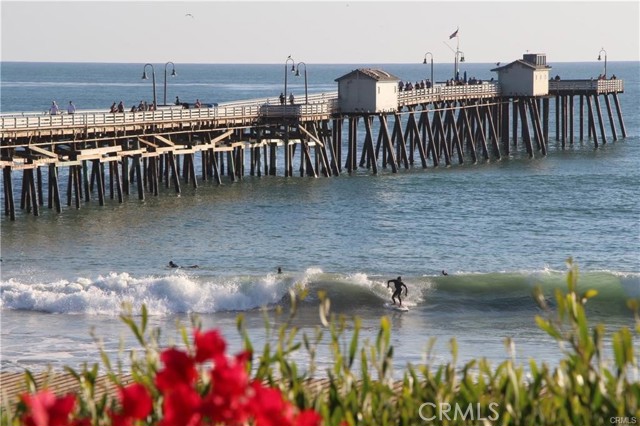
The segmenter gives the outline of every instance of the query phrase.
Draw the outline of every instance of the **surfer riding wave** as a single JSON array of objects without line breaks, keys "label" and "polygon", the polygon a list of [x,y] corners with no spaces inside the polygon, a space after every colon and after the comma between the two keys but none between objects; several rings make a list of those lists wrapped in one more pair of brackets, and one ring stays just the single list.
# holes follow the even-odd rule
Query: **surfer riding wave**
[{"label": "surfer riding wave", "polygon": [[394,305],[396,304],[395,300],[396,296],[398,298],[399,306],[402,306],[401,296],[402,292],[402,287],[404,287],[405,291],[405,295],[406,297],[408,293],[408,289],[407,287],[402,281],[401,276],[398,276],[397,279],[388,280],[387,283],[387,288],[389,288],[389,283],[393,283],[395,287],[395,290],[392,296],[392,301]]}]

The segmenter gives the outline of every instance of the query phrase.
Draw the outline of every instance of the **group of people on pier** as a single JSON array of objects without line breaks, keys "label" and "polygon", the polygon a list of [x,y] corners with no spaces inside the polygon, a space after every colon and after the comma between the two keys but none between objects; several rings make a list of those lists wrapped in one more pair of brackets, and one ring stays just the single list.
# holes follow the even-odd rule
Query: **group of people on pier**
[{"label": "group of people on pier", "polygon": [[[60,108],[57,104],[55,100],[54,100],[49,110],[49,114],[51,115],[55,115],[62,114],[62,112]],[[73,114],[76,112],[76,108],[72,101],[69,101],[69,105],[67,107],[67,113],[69,114]]]},{"label": "group of people on pier", "polygon": [[[407,91],[424,89],[428,89],[433,87],[433,83],[428,79],[424,80],[418,81],[415,84],[411,82],[407,82],[399,81],[399,91]],[[482,84],[483,81],[474,77],[467,79],[465,74],[465,79],[450,79],[445,81],[445,86],[471,85]],[[490,80],[493,81],[493,78]],[[282,97],[281,102],[282,104]]]},{"label": "group of people on pier", "polygon": [[[153,102],[149,103],[146,102],[141,100],[139,104],[137,106],[133,105],[130,110],[130,112],[155,111],[156,110],[156,106]],[[113,112],[124,112],[124,106],[122,102],[122,100],[118,106],[117,111],[110,111]],[[122,107],[119,106],[122,104]]]},{"label": "group of people on pier", "polygon": [[113,103],[110,108],[110,113],[123,113],[125,108],[124,105],[123,101],[120,101],[116,106],[116,102],[113,102]]},{"label": "group of people on pier", "polygon": [[[279,97],[280,103],[281,105],[285,105],[286,101],[286,98],[283,92],[282,94],[282,91]],[[295,102],[295,99],[293,93],[290,93],[289,98],[289,102],[292,106]]]},{"label": "group of people on pier", "polygon": [[[130,112],[154,111],[157,109],[155,103],[151,102],[149,103],[141,100],[138,105],[133,104],[129,111]],[[113,102],[109,109],[109,113],[124,113],[126,108],[124,102],[120,101],[119,103]],[[54,99],[48,111],[50,115],[57,115],[65,113],[60,107]],[[69,114],[76,114],[76,107],[73,101],[69,101],[66,113]],[[188,108],[190,104],[181,103],[179,97],[176,96],[176,105],[181,105],[186,108]],[[197,98],[196,101],[193,105],[194,108],[201,108],[203,103]]]},{"label": "group of people on pier", "polygon": [[[190,104],[181,102],[181,101],[178,96],[176,96],[175,105],[182,106],[183,108],[188,109],[190,108]],[[196,100],[192,107],[198,109],[204,107],[199,99],[196,99]]]},{"label": "group of people on pier", "polygon": [[427,88],[428,89],[432,87],[432,82],[428,79],[424,80],[418,81],[414,84],[410,82],[406,82],[406,83],[402,81],[399,82],[399,91],[407,91],[423,89]]},{"label": "group of people on pier", "polygon": [[[465,75],[465,78],[461,80],[450,79],[445,82],[446,87],[447,86],[468,85],[473,85],[482,84],[483,80],[472,77],[468,79],[467,79]],[[491,78],[490,82],[493,82],[494,78]]]}]

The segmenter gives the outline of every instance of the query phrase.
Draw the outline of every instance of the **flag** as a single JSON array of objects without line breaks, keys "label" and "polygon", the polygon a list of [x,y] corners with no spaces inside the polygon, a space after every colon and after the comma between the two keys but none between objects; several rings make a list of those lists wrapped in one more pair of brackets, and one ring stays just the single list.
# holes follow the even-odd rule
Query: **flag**
[{"label": "flag", "polygon": [[458,29],[456,29],[456,31],[451,34],[449,38],[450,39],[451,39],[457,36],[458,32]]}]

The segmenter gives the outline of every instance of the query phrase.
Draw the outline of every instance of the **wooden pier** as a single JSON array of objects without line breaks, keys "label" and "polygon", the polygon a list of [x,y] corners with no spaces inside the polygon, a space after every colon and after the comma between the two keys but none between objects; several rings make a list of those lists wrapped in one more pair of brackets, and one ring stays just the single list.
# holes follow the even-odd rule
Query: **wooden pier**
[{"label": "wooden pier", "polygon": [[[181,192],[181,185],[192,185],[211,180],[217,183],[241,180],[247,173],[252,176],[277,175],[279,157],[283,158],[284,176],[293,176],[294,164],[298,163],[300,176],[334,176],[366,167],[373,173],[388,167],[393,173],[416,166],[424,168],[502,158],[523,147],[530,157],[548,153],[550,101],[555,98],[555,139],[565,145],[574,143],[575,126],[582,142],[585,136],[596,146],[607,141],[600,99],[604,99],[613,141],[618,139],[610,96],[615,106],[622,138],[627,137],[617,94],[624,91],[623,80],[550,80],[548,94],[544,96],[523,96],[503,95],[499,84],[494,82],[449,85],[442,83],[424,89],[401,91],[397,94],[397,106],[387,111],[341,111],[338,92],[309,95],[305,104],[282,105],[273,99],[257,99],[221,104],[212,108],[184,109],[180,107],[164,107],[154,111],[114,113],[85,113],[49,115],[27,113],[0,116],[0,165],[2,172],[5,215],[15,221],[17,207],[38,217],[45,205],[60,214],[63,205],[78,208],[94,199],[102,206],[110,199],[122,203],[126,197],[135,193],[138,199],[159,195],[161,186]],[[579,121],[575,122],[577,96]],[[357,140],[364,129],[364,141]],[[19,205],[13,194],[20,194]],[[67,182],[60,182],[61,173]],[[21,191],[13,190],[17,183]]]}]

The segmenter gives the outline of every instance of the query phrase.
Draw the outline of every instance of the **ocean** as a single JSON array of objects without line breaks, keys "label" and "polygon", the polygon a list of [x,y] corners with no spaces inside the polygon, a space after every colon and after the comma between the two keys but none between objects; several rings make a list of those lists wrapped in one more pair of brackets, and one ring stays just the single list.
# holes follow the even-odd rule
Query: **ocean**
[{"label": "ocean", "polygon": [[[184,184],[181,196],[161,187],[160,195],[139,201],[134,192],[122,205],[111,199],[101,208],[94,199],[77,210],[64,206],[61,215],[47,209],[37,218],[21,211],[14,222],[2,216],[0,278],[1,337],[0,364],[1,371],[41,370],[99,362],[94,332],[110,355],[138,346],[119,316],[126,301],[138,312],[144,303],[151,314],[150,325],[162,327],[165,346],[180,341],[176,323],[189,326],[191,314],[197,314],[205,328],[219,327],[235,351],[242,346],[236,327],[236,315],[243,313],[255,348],[265,343],[264,310],[274,316],[277,306],[288,307],[289,290],[309,289],[293,324],[310,334],[320,325],[317,291],[324,290],[330,296],[332,313],[362,318],[361,342],[374,342],[382,315],[391,317],[395,368],[399,375],[404,365],[425,363],[427,342],[436,337],[433,363],[449,361],[449,339],[458,339],[459,362],[486,356],[494,365],[511,356],[503,341],[513,338],[517,360],[557,363],[562,353],[557,344],[535,325],[534,316],[542,313],[532,298],[533,288],[540,285],[551,299],[555,288],[566,288],[566,259],[572,257],[579,267],[581,289],[596,288],[600,294],[587,304],[591,322],[605,324],[607,332],[635,323],[624,302],[630,297],[640,298],[640,64],[636,62],[608,62],[608,71],[626,82],[620,99],[628,137],[613,142],[607,120],[608,143],[594,150],[593,141],[576,142],[564,150],[554,136],[553,112],[548,155],[529,159],[523,148],[502,159],[437,168],[383,169],[375,176],[367,168],[329,178],[268,176],[243,178],[240,182],[201,183],[197,189]],[[72,100],[78,109],[104,109],[121,100],[128,106],[152,98],[152,81],[141,79],[143,64],[49,63],[1,63],[0,112],[44,112],[54,99],[63,107]],[[284,65],[213,65],[175,64],[177,77],[168,77],[166,99],[210,103],[278,96],[283,89]],[[335,79],[361,66],[379,67],[409,82],[428,78],[431,70],[423,64],[308,64],[308,94],[337,91]],[[565,79],[594,77],[603,71],[601,62],[552,64],[551,74]],[[408,287],[407,312],[389,311],[383,306],[392,296],[385,283],[400,275]],[[461,70],[478,79],[491,79],[493,64],[464,64]],[[299,100],[304,96],[304,79],[288,74],[288,87]],[[164,64],[156,64],[157,98],[164,100]],[[332,363],[327,340],[319,353],[319,372]],[[436,81],[450,78],[452,64],[435,64]],[[170,259],[180,265],[199,265],[197,269],[166,267]],[[306,357],[300,353],[299,361],[304,369]]]}]

